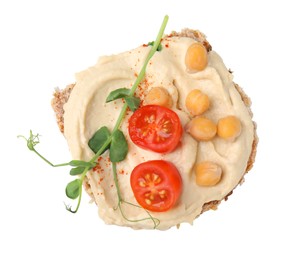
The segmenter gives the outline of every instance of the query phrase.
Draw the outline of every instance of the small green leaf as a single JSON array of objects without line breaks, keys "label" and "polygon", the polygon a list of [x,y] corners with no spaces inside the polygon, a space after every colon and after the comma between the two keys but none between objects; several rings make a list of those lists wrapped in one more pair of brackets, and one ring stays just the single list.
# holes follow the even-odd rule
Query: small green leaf
[{"label": "small green leaf", "polygon": [[132,111],[133,111],[137,110],[140,104],[140,99],[137,97],[131,96],[127,96],[129,97],[125,97],[125,100],[128,106],[131,110]]},{"label": "small green leaf", "polygon": [[[90,140],[89,139],[88,145],[93,152],[96,153],[97,153],[102,146],[103,146],[110,136],[110,132],[108,128],[106,127],[101,127],[93,136]],[[109,148],[109,144],[108,147],[103,151],[105,151]]]},{"label": "small green leaf", "polygon": [[111,92],[108,96],[106,100],[106,103],[110,102],[117,99],[123,98],[129,95],[130,91],[130,89],[124,88],[120,88],[118,89],[117,89]]},{"label": "small green leaf", "polygon": [[75,199],[79,196],[81,188],[82,183],[80,179],[76,179],[71,182],[67,184],[65,191],[66,192],[66,196],[71,199]]},{"label": "small green leaf", "polygon": [[128,145],[125,137],[122,131],[118,130],[117,130],[113,133],[110,149],[110,160],[113,162],[119,162],[125,159],[126,156],[128,151]]},{"label": "small green leaf", "polygon": [[77,175],[82,174],[84,170],[86,167],[79,166],[79,167],[72,168],[70,171],[70,175],[74,176]]},{"label": "small green leaf", "polygon": [[89,167],[93,166],[93,163],[79,160],[73,160],[68,163],[70,164],[68,165],[77,167],[80,166],[85,167]]}]

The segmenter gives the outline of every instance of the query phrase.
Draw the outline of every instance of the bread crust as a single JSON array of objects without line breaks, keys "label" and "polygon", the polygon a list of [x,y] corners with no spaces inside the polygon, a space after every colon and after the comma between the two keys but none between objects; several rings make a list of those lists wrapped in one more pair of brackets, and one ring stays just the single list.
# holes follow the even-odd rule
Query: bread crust
[{"label": "bread crust", "polygon": [[63,132],[64,134],[64,104],[66,104],[73,89],[75,85],[75,83],[73,84],[68,85],[63,89],[56,88],[53,94],[53,98],[51,101],[51,105],[55,113],[57,123],[62,134]]},{"label": "bread crust", "polygon": [[[256,159],[257,147],[259,140],[257,133],[257,125],[255,121],[253,121],[254,129],[254,139],[252,145],[251,153],[248,160],[245,172],[243,176],[233,190],[228,193],[222,200],[215,200],[205,203],[200,214],[211,209],[216,210],[218,206],[223,200],[227,201],[229,197],[233,192],[237,186],[243,184],[245,175],[251,170]],[[243,90],[238,84],[234,83],[234,85],[236,89],[241,96],[242,100],[247,108],[252,119],[253,115],[251,108],[251,101],[250,99]]]},{"label": "bread crust", "polygon": [[[53,109],[55,113],[56,119],[60,130],[64,135],[64,105],[68,100],[71,93],[75,85],[75,83],[68,85],[63,90],[55,89],[51,103]],[[251,170],[255,161],[257,150],[258,141],[259,141],[257,134],[257,125],[253,120],[254,130],[254,140],[253,140],[251,153],[248,161],[244,175],[232,191],[229,192],[223,199],[210,201],[204,204],[200,214],[204,213],[205,211],[212,210],[216,210],[219,204],[224,200],[226,201],[233,192],[236,187],[240,184],[241,185],[244,181],[245,174]],[[204,34],[197,30],[183,29],[180,33],[173,32],[166,37],[171,37],[176,36],[193,38],[195,40],[201,42],[209,52],[213,49],[207,40]],[[243,90],[238,84],[234,83],[235,88],[241,96],[242,100],[247,108],[252,119],[253,115],[251,108],[251,101],[250,99]],[[85,177],[84,182],[84,187],[86,191],[94,201],[94,197],[89,183],[87,177]]]}]

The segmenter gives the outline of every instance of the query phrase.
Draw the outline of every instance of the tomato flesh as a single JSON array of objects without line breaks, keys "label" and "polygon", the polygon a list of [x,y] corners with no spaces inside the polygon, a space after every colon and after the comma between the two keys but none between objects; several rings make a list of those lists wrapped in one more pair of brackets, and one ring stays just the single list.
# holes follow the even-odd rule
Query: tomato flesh
[{"label": "tomato flesh", "polygon": [[182,188],[182,180],[180,175],[176,167],[170,162],[162,160],[155,160],[142,163],[135,167],[131,173],[130,182],[134,195],[138,203],[144,208],[151,211],[157,212],[161,212],[166,211],[172,208],[177,202],[181,194]]},{"label": "tomato flesh", "polygon": [[166,153],[171,152],[175,149],[179,143],[183,132],[181,123],[179,118],[177,114],[173,111],[167,108],[161,106],[155,105],[148,105],[140,108],[133,113],[129,120],[129,134],[132,141],[138,146],[144,149],[151,150],[155,152],[162,153]]}]

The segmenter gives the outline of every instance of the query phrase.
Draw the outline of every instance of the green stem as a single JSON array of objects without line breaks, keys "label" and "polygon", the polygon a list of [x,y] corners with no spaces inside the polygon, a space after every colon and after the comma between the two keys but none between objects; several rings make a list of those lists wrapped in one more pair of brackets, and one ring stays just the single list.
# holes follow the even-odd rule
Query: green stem
[{"label": "green stem", "polygon": [[112,139],[112,135],[109,136],[109,137],[103,145],[95,155],[91,158],[89,162],[91,163],[95,162],[98,158],[105,150],[110,143],[111,143]]},{"label": "green stem", "polygon": [[[142,220],[146,220],[150,219],[152,220],[154,224],[154,228],[155,228],[160,224],[160,220],[156,218],[152,217],[152,216],[149,211],[145,210],[146,212],[149,216],[149,218],[142,219]],[[141,206],[125,201],[122,201],[125,203],[135,207],[142,208]]]},{"label": "green stem", "polygon": [[[100,149],[92,158],[89,162],[95,162],[96,160],[99,156],[106,148],[110,143],[112,139],[111,135]],[[70,212],[75,213],[78,211],[81,201],[82,195],[82,185],[80,185],[80,191],[76,208],[75,210],[71,210],[71,208],[67,208]],[[89,171],[89,167],[85,167],[79,178],[82,184],[83,184],[84,179],[88,171]]]},{"label": "green stem", "polygon": [[73,210],[70,208],[68,208],[66,207],[67,210],[73,213],[76,213],[78,210],[80,206],[82,195],[82,187],[84,179],[86,175],[89,170],[89,167],[85,167],[85,168],[79,179],[80,179],[81,182],[79,194],[77,205],[75,210]]},{"label": "green stem", "polygon": [[82,195],[82,183],[80,186],[80,190],[78,200],[77,206],[74,212],[75,214],[77,212],[80,206]]},{"label": "green stem", "polygon": [[112,162],[113,175],[114,181],[116,187],[118,198],[118,204],[119,202],[119,205],[122,200],[122,198],[120,190],[118,183],[117,173],[116,168],[116,163],[114,162]]},{"label": "green stem", "polygon": [[[157,36],[156,40],[153,45],[143,65],[141,70],[134,83],[130,91],[129,96],[133,96],[138,86],[143,79],[145,75],[147,66],[150,60],[156,51],[160,43],[165,29],[169,18],[166,14],[163,21]],[[127,110],[127,104],[124,104],[124,105],[115,125],[113,132],[119,128],[121,124]]]},{"label": "green stem", "polygon": [[139,74],[135,82],[130,91],[130,96],[133,96],[139,84],[142,80],[145,75],[146,69],[147,66],[150,60],[156,51],[160,43],[165,29],[169,18],[167,15],[164,18],[161,26],[156,39],[147,57]]},{"label": "green stem", "polygon": [[[99,150],[91,159],[89,162],[95,162],[96,160],[103,152],[110,143],[112,139],[112,136],[110,136]],[[75,210],[69,210],[70,212],[75,213],[76,213],[79,208],[81,202],[82,194],[82,186],[81,184],[80,193],[78,199],[78,201],[77,206]],[[82,173],[81,172],[80,179],[80,180],[82,184],[86,175],[89,170],[89,167],[85,167],[85,168]]]},{"label": "green stem", "polygon": [[119,186],[118,181],[116,166],[116,162],[112,162],[113,176],[118,198],[118,206],[117,206],[120,211],[120,212],[124,219],[125,219],[130,222],[138,222],[147,220],[151,220],[154,224],[154,229],[158,226],[160,222],[159,219],[155,218],[153,218],[151,214],[146,210],[145,210],[149,217],[144,218],[140,219],[129,219],[124,213],[122,207],[122,203],[124,203],[135,207],[142,208],[141,206],[128,202],[124,200],[123,200]]},{"label": "green stem", "polygon": [[37,150],[33,149],[32,151],[34,152],[42,159],[51,166],[54,167],[68,166],[69,165],[69,161],[68,163],[57,164],[54,164],[52,163],[39,153]]},{"label": "green stem", "polygon": [[77,205],[75,210],[72,210],[71,207],[69,207],[65,204],[67,210],[71,212],[72,213],[76,213],[78,210],[80,206],[82,195],[82,185],[81,183],[80,188],[79,195]]},{"label": "green stem", "polygon": [[68,163],[61,163],[63,164],[58,164],[52,166],[55,167],[68,166],[70,164]]},{"label": "green stem", "polygon": [[123,106],[120,114],[114,127],[112,132],[117,131],[115,130],[119,129],[120,126],[124,117],[128,107],[127,104],[124,104]]}]

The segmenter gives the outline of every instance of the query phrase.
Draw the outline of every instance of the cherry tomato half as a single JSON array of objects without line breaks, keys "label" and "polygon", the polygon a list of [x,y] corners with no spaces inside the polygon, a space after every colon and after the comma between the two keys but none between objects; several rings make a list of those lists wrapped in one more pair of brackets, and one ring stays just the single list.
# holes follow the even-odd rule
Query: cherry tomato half
[{"label": "cherry tomato half", "polygon": [[140,108],[133,113],[129,120],[129,134],[132,141],[138,146],[144,149],[151,150],[155,152],[162,153],[167,153],[173,151],[177,146],[179,142],[183,132],[181,123],[179,118],[177,114],[173,111],[165,107],[160,106],[156,105],[147,105]]},{"label": "cherry tomato half", "polygon": [[138,203],[144,208],[151,211],[157,212],[161,212],[166,211],[173,207],[179,199],[182,189],[182,180],[180,175],[176,167],[170,162],[162,160],[155,160],[151,161],[148,161],[140,164],[133,169],[130,179],[131,187],[133,191],[135,197]]}]

